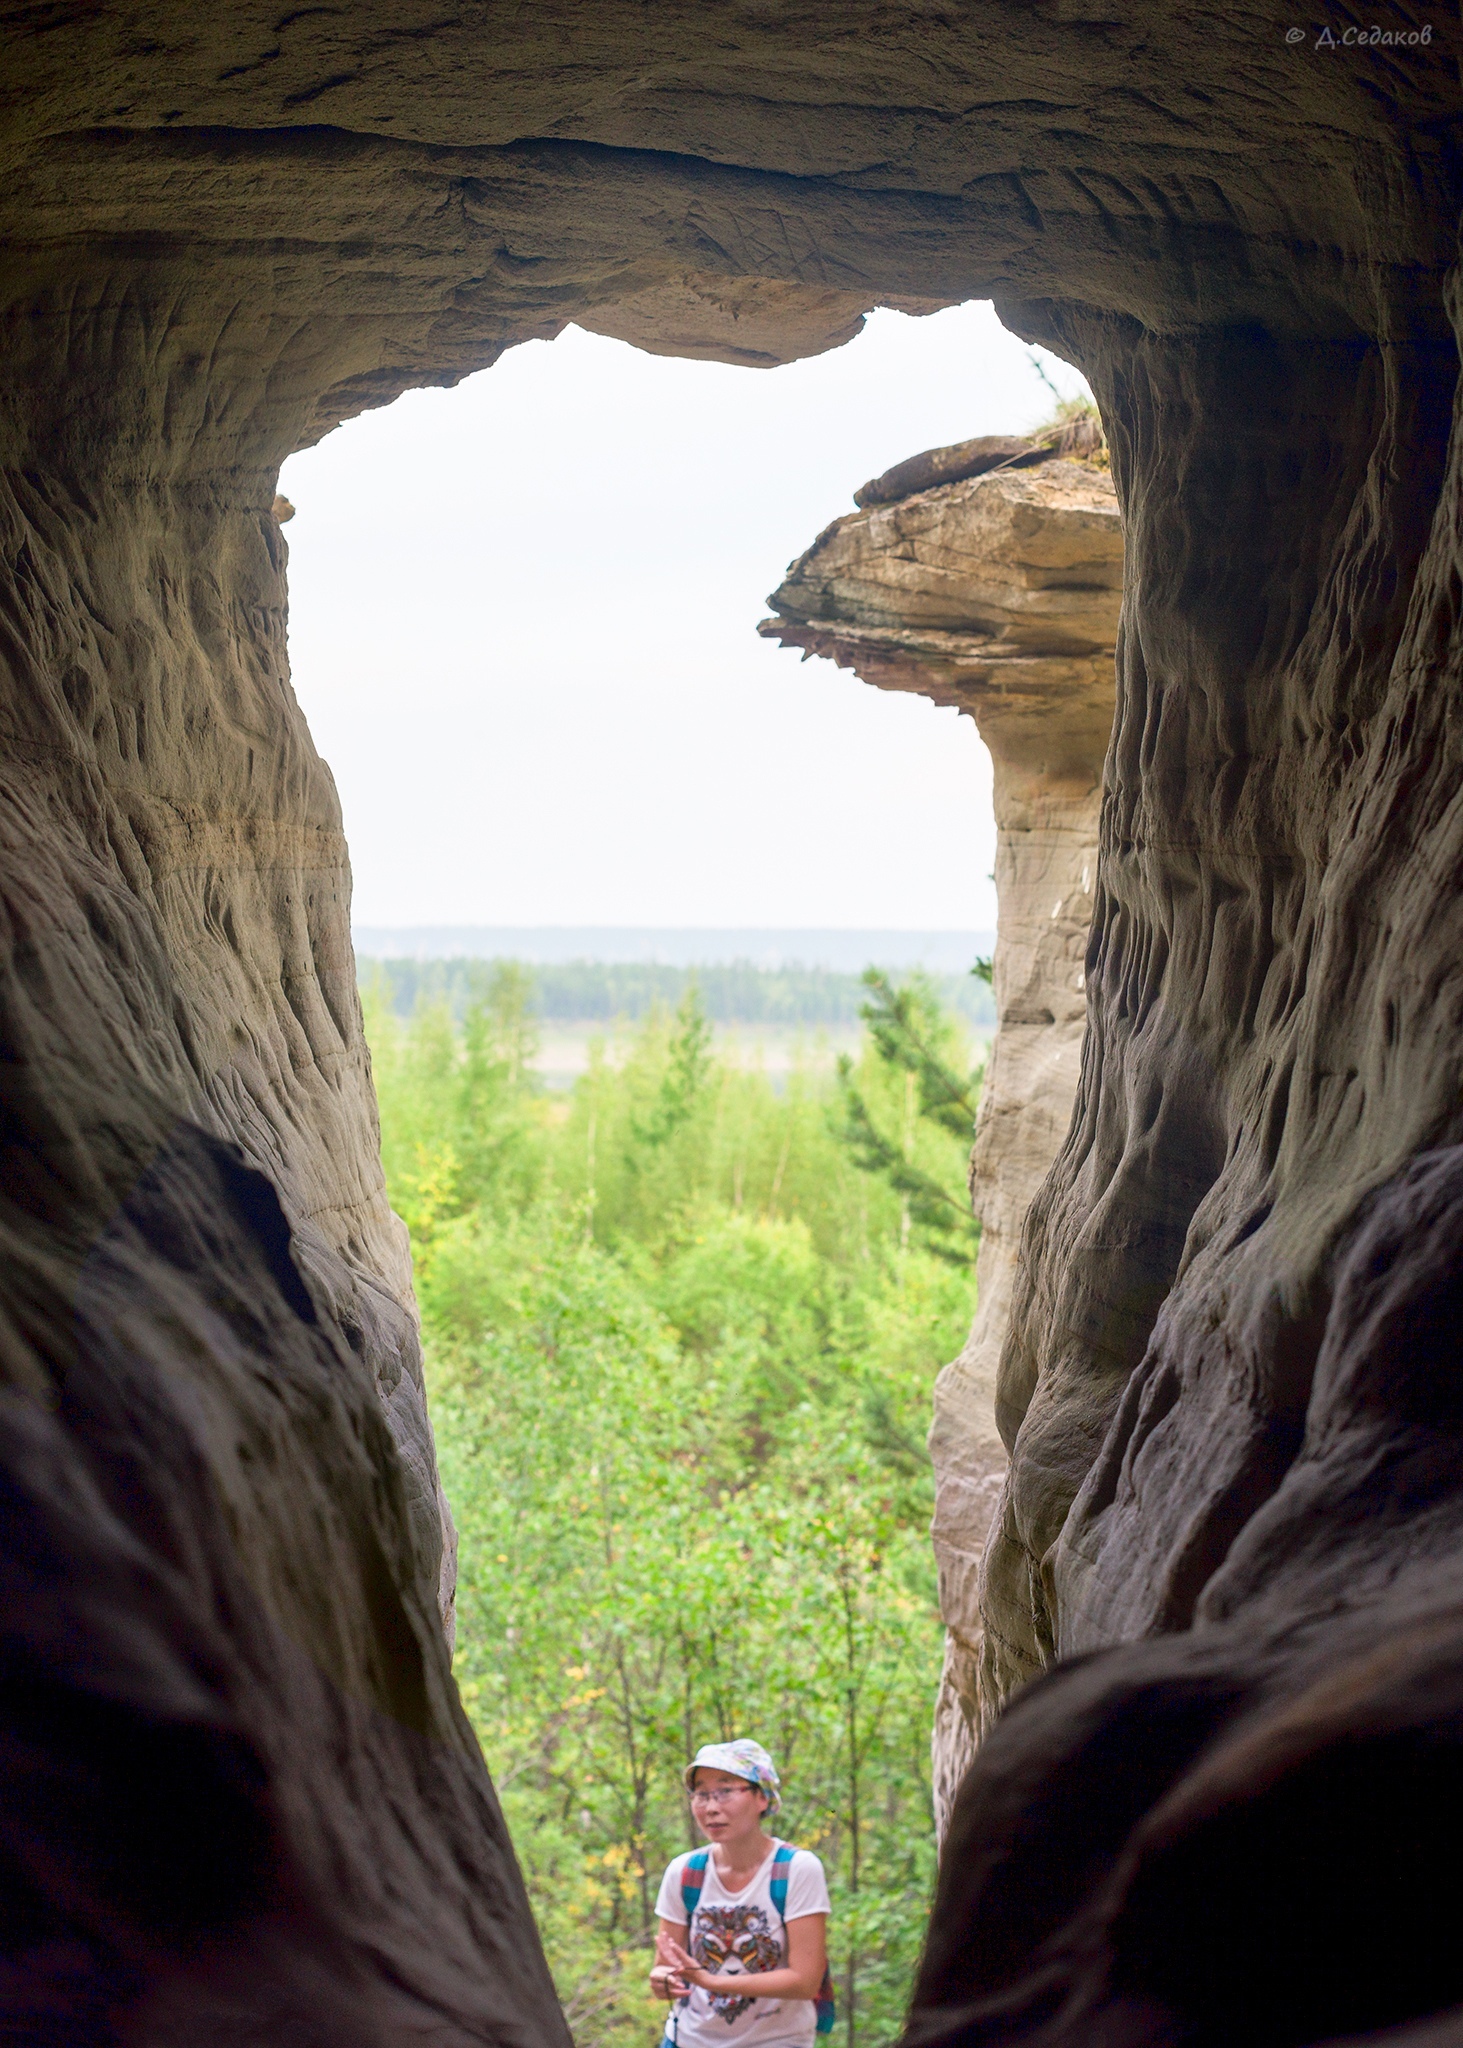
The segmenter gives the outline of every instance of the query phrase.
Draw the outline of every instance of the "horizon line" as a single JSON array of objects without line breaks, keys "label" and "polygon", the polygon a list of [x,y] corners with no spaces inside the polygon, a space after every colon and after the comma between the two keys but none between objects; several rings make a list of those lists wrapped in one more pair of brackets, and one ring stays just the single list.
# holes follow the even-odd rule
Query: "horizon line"
[{"label": "horizon line", "polygon": [[444,923],[389,924],[371,920],[351,925],[353,931],[403,932],[414,931],[541,931],[564,932],[597,931],[638,932],[793,933],[894,934],[911,937],[936,936],[960,937],[986,935],[993,927],[980,925],[920,926],[874,925],[677,924],[543,923],[536,924]]}]

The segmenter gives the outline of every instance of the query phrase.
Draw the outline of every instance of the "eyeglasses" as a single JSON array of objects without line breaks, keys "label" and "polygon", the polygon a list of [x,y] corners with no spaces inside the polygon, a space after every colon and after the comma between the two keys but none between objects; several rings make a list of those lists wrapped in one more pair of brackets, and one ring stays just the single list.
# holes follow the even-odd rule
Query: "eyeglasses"
[{"label": "eyeglasses", "polygon": [[754,1788],[748,1782],[740,1785],[706,1789],[693,1789],[689,1795],[692,1805],[706,1805],[722,1803]]}]

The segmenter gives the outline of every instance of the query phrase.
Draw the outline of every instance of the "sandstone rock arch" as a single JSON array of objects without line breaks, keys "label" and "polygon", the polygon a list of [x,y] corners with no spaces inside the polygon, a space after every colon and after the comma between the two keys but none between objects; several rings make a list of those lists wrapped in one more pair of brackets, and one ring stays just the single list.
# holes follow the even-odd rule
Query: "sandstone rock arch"
[{"label": "sandstone rock arch", "polygon": [[[764,362],[838,342],[867,305],[995,296],[1009,324],[1080,361],[1102,400],[1126,522],[1128,579],[1087,976],[1089,1032],[1073,1128],[1031,1218],[1000,1397],[1013,1468],[984,1582],[984,1696],[997,1703],[1058,1655],[1132,1642],[1031,1689],[991,1735],[958,1812],[915,2024],[923,2039],[1296,2040],[1385,2027],[1463,1996],[1448,1970],[1362,1968],[1333,1854],[1295,1935],[1323,1965],[1255,2028],[1254,1970],[1223,1978],[1220,1935],[1261,1961],[1284,1914],[1244,1911],[1243,1877],[1308,1814],[1349,1801],[1358,1858],[1386,1853],[1385,1813],[1404,1814],[1426,1890],[1457,1768],[1458,805],[1457,71],[1450,26],[1399,0],[1375,35],[1323,49],[1251,5],[1206,18],[1080,4],[604,5],[130,8],[103,0],[5,15],[0,584],[6,753],[0,941],[5,1551],[3,1998],[41,2040],[519,2041],[562,2036],[491,1793],[451,1692],[441,1620],[445,1554],[399,1236],[384,1207],[349,955],[338,809],[289,691],[275,475],[285,453],[415,383],[449,381],[575,316],[657,346]],[[1229,1921],[1199,1924],[1207,1877],[1242,1880]]]}]

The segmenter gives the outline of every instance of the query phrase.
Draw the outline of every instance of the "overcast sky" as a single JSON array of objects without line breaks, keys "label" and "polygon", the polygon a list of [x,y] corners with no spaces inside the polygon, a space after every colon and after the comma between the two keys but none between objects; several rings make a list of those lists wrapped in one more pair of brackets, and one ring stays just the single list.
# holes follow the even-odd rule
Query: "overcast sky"
[{"label": "overcast sky", "polygon": [[[921,319],[876,312],[857,341],[826,356],[772,371],[662,359],[572,328],[553,344],[529,343],[451,392],[418,392],[342,428],[287,464],[280,485],[298,509],[289,527],[293,683],[341,792],[352,853],[357,924],[800,926],[981,929],[994,924],[989,764],[970,721],[758,640],[754,629],[785,569],[868,478],[920,449],[1033,424],[1052,403],[1022,344],[1004,332],[986,304]],[[1075,372],[1044,359],[1062,390],[1082,388]]]}]

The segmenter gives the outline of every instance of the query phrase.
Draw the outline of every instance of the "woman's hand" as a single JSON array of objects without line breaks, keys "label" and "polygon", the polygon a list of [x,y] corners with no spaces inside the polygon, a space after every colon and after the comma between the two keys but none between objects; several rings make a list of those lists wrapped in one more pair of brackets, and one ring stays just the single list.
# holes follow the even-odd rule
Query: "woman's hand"
[{"label": "woman's hand", "polygon": [[657,1938],[657,1953],[683,1981],[683,1991],[690,1984],[706,1990],[713,1990],[717,1981],[714,1973],[697,1964],[693,1957],[673,1938],[662,1936]]},{"label": "woman's hand", "polygon": [[652,1995],[671,2003],[687,1994],[689,1987],[675,1957],[681,1953],[672,1942],[668,1944],[665,1934],[658,1934],[656,1940],[656,1963],[649,1974]]}]

